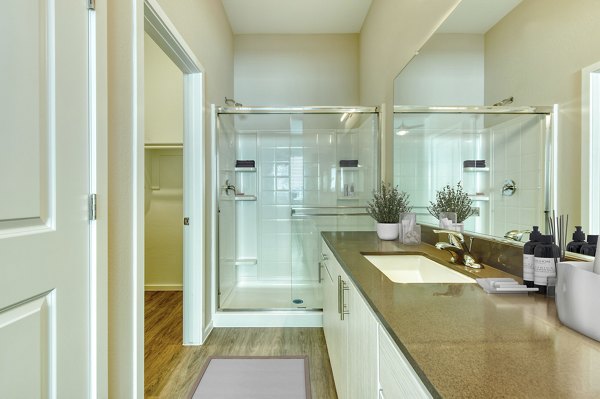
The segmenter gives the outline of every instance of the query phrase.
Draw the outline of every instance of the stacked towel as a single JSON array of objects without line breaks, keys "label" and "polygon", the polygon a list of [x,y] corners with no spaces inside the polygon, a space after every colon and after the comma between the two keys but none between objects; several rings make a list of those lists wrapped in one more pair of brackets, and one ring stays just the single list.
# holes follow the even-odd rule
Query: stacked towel
[{"label": "stacked towel", "polygon": [[255,161],[253,160],[236,160],[236,167],[240,167],[251,168],[255,167]]},{"label": "stacked towel", "polygon": [[520,293],[535,292],[539,290],[538,288],[529,288],[524,285],[520,284],[512,278],[477,278],[476,281],[484,290],[487,294],[513,294]]},{"label": "stacked towel", "polygon": [[482,168],[486,167],[486,160],[465,160],[463,163],[463,167],[473,167]]},{"label": "stacked towel", "polygon": [[358,167],[358,160],[340,160],[339,162],[339,166],[342,167]]}]

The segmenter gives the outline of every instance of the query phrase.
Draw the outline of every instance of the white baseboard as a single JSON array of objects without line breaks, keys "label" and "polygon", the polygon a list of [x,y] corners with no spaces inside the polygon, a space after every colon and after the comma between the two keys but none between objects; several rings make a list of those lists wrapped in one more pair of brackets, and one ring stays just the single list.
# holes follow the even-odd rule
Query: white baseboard
[{"label": "white baseboard", "polygon": [[213,321],[211,319],[211,321],[206,327],[204,330],[202,340],[202,344],[204,344],[204,343],[209,336],[212,331],[214,327],[213,325]]},{"label": "white baseboard", "polygon": [[183,285],[181,284],[149,284],[144,287],[145,291],[183,291]]},{"label": "white baseboard", "polygon": [[213,316],[213,323],[214,327],[323,327],[322,311],[261,311],[217,311]]},{"label": "white baseboard", "polygon": [[203,332],[202,339],[201,343],[185,343],[182,345],[187,346],[199,346],[203,345],[208,337],[214,328],[212,320],[205,328]]}]

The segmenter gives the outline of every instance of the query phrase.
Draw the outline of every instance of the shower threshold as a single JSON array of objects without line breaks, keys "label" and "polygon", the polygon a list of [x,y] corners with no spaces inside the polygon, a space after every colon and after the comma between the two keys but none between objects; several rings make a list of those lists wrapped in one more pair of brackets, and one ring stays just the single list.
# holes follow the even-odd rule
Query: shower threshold
[{"label": "shower threshold", "polygon": [[240,283],[232,289],[231,293],[227,297],[220,306],[220,310],[225,311],[236,310],[242,310],[246,311],[251,310],[271,311],[276,310],[322,310],[322,289],[321,285],[315,282],[296,285],[292,288],[289,284],[274,284]]}]

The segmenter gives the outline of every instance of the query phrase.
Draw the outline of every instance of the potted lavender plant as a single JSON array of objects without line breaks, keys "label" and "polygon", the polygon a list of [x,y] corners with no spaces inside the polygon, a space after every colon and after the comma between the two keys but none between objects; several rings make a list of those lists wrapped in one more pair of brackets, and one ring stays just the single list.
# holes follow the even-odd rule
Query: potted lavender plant
[{"label": "potted lavender plant", "polygon": [[391,184],[382,182],[380,191],[373,191],[373,199],[367,203],[367,213],[377,221],[377,233],[379,238],[383,240],[394,240],[398,238],[399,230],[399,222],[400,214],[409,212],[412,208],[409,204],[409,195],[405,192],[399,191],[397,187],[392,187]]},{"label": "potted lavender plant", "polygon": [[472,201],[464,190],[460,182],[458,182],[455,188],[447,184],[443,189],[436,192],[436,201],[434,202],[430,201],[430,206],[426,208],[432,216],[439,220],[440,218],[440,214],[446,212],[452,212],[456,214],[457,224],[461,225],[468,218],[473,215],[476,211],[472,206]]}]

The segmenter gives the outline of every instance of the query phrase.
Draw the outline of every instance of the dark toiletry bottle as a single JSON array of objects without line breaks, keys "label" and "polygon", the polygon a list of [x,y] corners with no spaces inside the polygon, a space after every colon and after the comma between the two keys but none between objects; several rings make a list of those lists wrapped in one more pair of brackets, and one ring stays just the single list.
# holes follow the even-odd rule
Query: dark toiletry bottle
[{"label": "dark toiletry bottle", "polygon": [[586,255],[595,256],[596,248],[598,239],[598,235],[588,235],[587,242],[582,245],[580,249],[580,253]]},{"label": "dark toiletry bottle", "polygon": [[530,234],[528,242],[524,244],[523,261],[523,283],[528,287],[534,287],[534,251],[535,247],[539,244],[541,233],[538,226],[533,226],[533,230]]},{"label": "dark toiletry bottle", "polygon": [[546,294],[547,288],[547,281],[548,277],[556,277],[556,270],[555,259],[558,260],[559,256],[559,249],[556,245],[552,243],[552,235],[541,235],[540,242],[534,249],[534,287],[539,288],[539,293]]},{"label": "dark toiletry bottle", "polygon": [[570,242],[567,246],[566,250],[572,252],[579,253],[582,246],[586,243],[585,240],[585,235],[583,231],[581,226],[574,226],[576,227],[576,231],[572,234],[573,241]]}]

